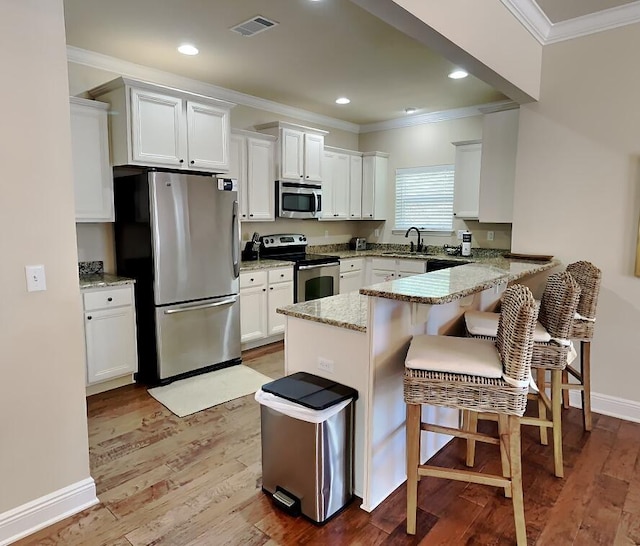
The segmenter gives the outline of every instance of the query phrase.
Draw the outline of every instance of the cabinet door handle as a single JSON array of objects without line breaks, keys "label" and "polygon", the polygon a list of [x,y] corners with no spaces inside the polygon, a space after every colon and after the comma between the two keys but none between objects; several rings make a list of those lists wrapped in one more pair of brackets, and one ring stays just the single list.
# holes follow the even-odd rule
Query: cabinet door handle
[{"label": "cabinet door handle", "polygon": [[113,301],[113,298],[112,297],[108,297],[107,300],[109,302]]},{"label": "cabinet door handle", "polygon": [[255,215],[251,214],[248,216],[252,217]]},{"label": "cabinet door handle", "polygon": [[195,162],[196,161],[192,160],[190,162],[191,165],[195,164]]},{"label": "cabinet door handle", "polygon": [[265,292],[266,292],[266,288],[263,288],[262,291]]},{"label": "cabinet door handle", "polygon": [[270,287],[270,290],[273,290],[273,287]]},{"label": "cabinet door handle", "polygon": [[180,159],[179,162],[180,164],[184,163],[184,159]]},{"label": "cabinet door handle", "polygon": [[87,320],[92,320],[92,316],[87,316]]}]

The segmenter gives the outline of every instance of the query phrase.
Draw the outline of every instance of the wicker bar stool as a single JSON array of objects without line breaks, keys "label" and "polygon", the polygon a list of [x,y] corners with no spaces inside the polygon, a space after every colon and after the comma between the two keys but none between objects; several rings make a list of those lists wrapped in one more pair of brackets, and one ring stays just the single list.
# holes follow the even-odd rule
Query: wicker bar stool
[{"label": "wicker bar stool", "polygon": [[[569,408],[569,390],[581,390],[584,427],[586,431],[591,431],[592,425],[590,382],[590,365],[591,343],[594,331],[597,303],[600,289],[602,273],[596,266],[587,261],[580,261],[568,265],[567,270],[581,287],[581,295],[578,303],[577,312],[573,322],[570,335],[571,339],[579,341],[581,346],[580,357],[580,371],[568,365],[563,373],[562,386],[563,391],[564,407]],[[569,374],[577,379],[578,383],[569,383]]]},{"label": "wicker bar stool", "polygon": [[[541,387],[538,392],[530,393],[529,397],[538,400],[538,417],[523,417],[520,424],[540,426],[541,444],[548,445],[547,428],[553,429],[554,462],[554,474],[561,479],[564,475],[563,463],[561,414],[562,408],[562,373],[566,367],[571,348],[569,338],[581,289],[568,271],[551,275],[548,279],[540,304],[539,316],[534,333],[534,341],[531,367],[536,370],[537,381]],[[468,336],[472,337],[490,339],[497,335],[498,314],[475,311],[470,311],[464,314]],[[487,415],[471,416],[467,414],[464,418],[469,419],[469,429],[474,430],[476,426],[476,418],[493,418]],[[473,466],[474,446],[473,442],[468,443],[467,465]],[[545,375],[548,370],[551,375],[551,398],[547,396],[545,389],[546,382]],[[547,410],[552,415],[547,418]]]},{"label": "wicker bar stool", "polygon": [[[517,542],[521,546],[527,544],[522,485],[520,434],[520,419],[526,409],[534,331],[538,307],[529,289],[521,285],[513,285],[505,291],[496,341],[433,335],[421,335],[413,337],[405,362],[404,395],[407,411],[406,431],[407,437],[407,534],[416,534],[418,477],[429,476],[502,487],[513,502]],[[503,476],[420,464],[421,431],[428,431],[500,445]],[[422,422],[421,412],[422,404],[497,414],[500,437]]]}]

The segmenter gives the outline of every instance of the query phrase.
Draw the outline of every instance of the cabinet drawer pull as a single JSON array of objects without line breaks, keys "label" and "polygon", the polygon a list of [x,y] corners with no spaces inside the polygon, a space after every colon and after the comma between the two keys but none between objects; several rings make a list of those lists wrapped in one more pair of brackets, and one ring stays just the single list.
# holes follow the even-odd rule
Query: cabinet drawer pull
[{"label": "cabinet drawer pull", "polygon": [[273,290],[273,287],[270,287],[270,290]]},{"label": "cabinet drawer pull", "polygon": [[180,164],[184,163],[184,159],[180,159],[179,162]]},{"label": "cabinet drawer pull", "polygon": [[196,161],[192,160],[190,162],[191,165],[195,164],[195,162]]},{"label": "cabinet drawer pull", "polygon": [[112,297],[108,297],[107,300],[109,302],[113,301],[113,298]]}]

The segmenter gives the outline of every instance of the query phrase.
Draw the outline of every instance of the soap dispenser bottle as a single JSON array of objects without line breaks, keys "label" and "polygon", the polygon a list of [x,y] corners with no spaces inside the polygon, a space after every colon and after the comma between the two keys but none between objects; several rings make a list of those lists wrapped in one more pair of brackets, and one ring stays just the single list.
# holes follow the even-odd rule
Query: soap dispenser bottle
[{"label": "soap dispenser bottle", "polygon": [[461,255],[467,257],[471,256],[471,245],[472,233],[468,230],[463,232],[462,237]]}]

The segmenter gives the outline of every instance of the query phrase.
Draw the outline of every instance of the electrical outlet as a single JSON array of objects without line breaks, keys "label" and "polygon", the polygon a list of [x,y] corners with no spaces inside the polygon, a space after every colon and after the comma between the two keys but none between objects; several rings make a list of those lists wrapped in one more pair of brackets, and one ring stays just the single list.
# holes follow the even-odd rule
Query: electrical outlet
[{"label": "electrical outlet", "polygon": [[319,370],[322,370],[329,373],[333,373],[334,371],[334,362],[331,360],[322,357],[318,357],[318,362],[317,366]]},{"label": "electrical outlet", "polygon": [[464,234],[466,230],[458,230],[457,233],[457,238],[458,240],[462,240],[463,238],[463,234]]},{"label": "electrical outlet", "polygon": [[328,238],[329,234],[328,230],[325,230],[324,235],[325,238]]},{"label": "electrical outlet", "polygon": [[374,235],[375,237],[379,237],[379,229],[375,228],[377,229],[374,229]]},{"label": "electrical outlet", "polygon": [[487,240],[489,241],[493,241],[494,239],[494,235],[495,235],[494,231],[487,231]]},{"label": "electrical outlet", "polygon": [[26,279],[27,283],[27,291],[31,292],[34,291],[42,291],[46,290],[46,282],[44,265],[33,265],[31,266],[25,266]]}]

